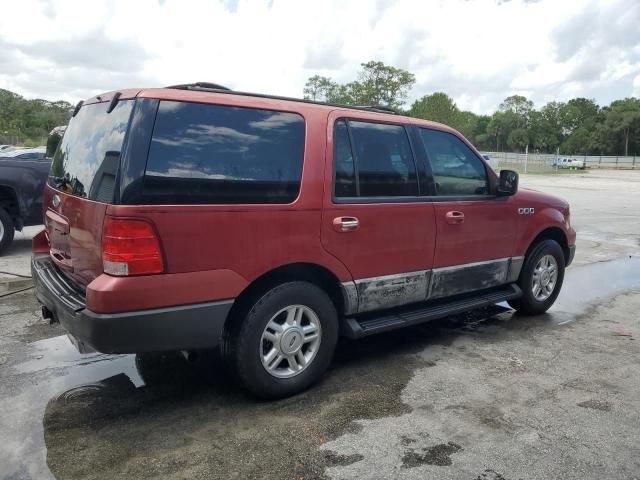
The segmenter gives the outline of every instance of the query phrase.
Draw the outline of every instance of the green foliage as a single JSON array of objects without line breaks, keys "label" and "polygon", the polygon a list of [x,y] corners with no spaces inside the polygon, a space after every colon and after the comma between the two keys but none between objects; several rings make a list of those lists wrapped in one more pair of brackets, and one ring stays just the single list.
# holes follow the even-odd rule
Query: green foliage
[{"label": "green foliage", "polygon": [[447,94],[440,92],[436,92],[432,94],[424,96],[413,103],[408,113],[411,116],[430,120],[452,126],[456,123],[461,112],[451,98]]},{"label": "green foliage", "polygon": [[40,99],[28,100],[15,93],[0,88],[0,144],[18,144],[26,146],[36,146],[45,144],[48,133],[55,127],[67,124],[73,108],[68,102],[60,101],[53,102]]},{"label": "green foliage", "polygon": [[[472,112],[460,110],[451,97],[442,92],[434,92],[417,99],[404,114],[446,124],[458,130],[481,150],[512,150],[523,151],[528,147],[530,151],[554,153],[558,148],[565,154],[640,155],[640,99],[632,98],[614,101],[608,107],[600,108],[593,99],[575,98],[565,102],[549,102],[539,110],[535,109],[532,101],[521,95],[513,95],[504,99],[496,112],[491,115],[477,115]],[[415,80],[414,74],[376,61],[361,64],[362,69],[356,81],[340,84],[327,77],[315,76],[309,78],[304,88],[305,98],[332,103],[356,105],[386,105],[400,111]]]},{"label": "green foliage", "polygon": [[323,101],[331,103],[350,105],[376,105],[399,109],[405,102],[410,89],[415,82],[415,75],[401,69],[386,65],[381,62],[371,61],[361,64],[362,70],[358,76],[358,80],[344,84],[340,84],[327,77],[316,75],[308,79],[303,90],[304,98],[317,101]]}]

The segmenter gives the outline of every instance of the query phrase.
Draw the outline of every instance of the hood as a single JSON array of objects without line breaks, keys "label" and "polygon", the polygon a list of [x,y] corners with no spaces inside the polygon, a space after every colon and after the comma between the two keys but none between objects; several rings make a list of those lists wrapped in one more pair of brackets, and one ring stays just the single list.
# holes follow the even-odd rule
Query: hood
[{"label": "hood", "polygon": [[565,200],[559,197],[528,188],[520,188],[517,193],[517,197],[522,200],[529,202],[534,202],[539,205],[553,207],[561,210],[565,210],[569,208],[569,203]]}]

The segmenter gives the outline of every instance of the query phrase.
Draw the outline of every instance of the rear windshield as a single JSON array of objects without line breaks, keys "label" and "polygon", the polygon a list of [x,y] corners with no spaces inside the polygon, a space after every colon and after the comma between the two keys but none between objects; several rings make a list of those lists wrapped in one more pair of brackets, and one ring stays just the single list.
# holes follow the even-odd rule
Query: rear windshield
[{"label": "rear windshield", "polygon": [[216,105],[162,101],[159,106],[150,147],[142,192],[145,203],[195,204],[227,203],[290,203],[297,197],[300,186],[304,145],[304,120],[299,114],[277,111]]},{"label": "rear windshield", "polygon": [[119,166],[121,152],[134,100],[123,100],[118,103],[112,112],[107,113],[109,102],[100,103],[83,106],[71,121],[54,156],[50,173],[49,184],[59,190],[73,195],[107,203],[113,202],[116,176]]}]

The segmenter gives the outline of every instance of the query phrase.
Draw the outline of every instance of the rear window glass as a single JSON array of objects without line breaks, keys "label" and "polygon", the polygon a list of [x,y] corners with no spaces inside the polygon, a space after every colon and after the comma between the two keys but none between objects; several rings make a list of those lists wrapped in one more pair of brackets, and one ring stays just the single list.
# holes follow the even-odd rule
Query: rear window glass
[{"label": "rear window glass", "polygon": [[107,113],[109,102],[94,104],[83,106],[71,120],[53,159],[49,180],[50,185],[64,192],[93,200],[109,203],[113,201],[115,182],[120,160],[121,152],[134,100],[123,100],[118,103],[112,112]]},{"label": "rear window glass", "polygon": [[290,203],[297,197],[300,186],[304,146],[304,119],[298,114],[276,111],[203,104],[163,101],[159,107],[148,157],[143,192],[146,203]]}]

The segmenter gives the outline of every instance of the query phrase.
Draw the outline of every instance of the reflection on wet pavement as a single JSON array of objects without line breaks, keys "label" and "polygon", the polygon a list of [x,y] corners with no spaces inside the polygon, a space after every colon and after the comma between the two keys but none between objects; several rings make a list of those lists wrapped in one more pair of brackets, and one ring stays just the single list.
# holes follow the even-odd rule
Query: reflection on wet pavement
[{"label": "reflection on wet pavement", "polygon": [[562,289],[558,299],[549,312],[554,322],[560,324],[570,321],[585,313],[600,301],[614,296],[634,288],[640,288],[640,257],[630,256],[614,260],[588,264],[567,271]]},{"label": "reflection on wet pavement", "polygon": [[[446,343],[462,332],[490,325],[506,325],[513,318],[506,306],[497,306],[429,323],[430,324],[353,342],[343,340],[339,346],[332,370],[325,381],[308,392],[279,402],[257,402],[241,393],[220,371],[215,354],[206,355],[195,363],[189,363],[179,354],[135,356],[127,355],[78,354],[65,335],[23,345],[3,343],[3,347],[14,348],[22,361],[0,367],[0,432],[0,473],[3,478],[37,478],[130,475],[133,471],[141,477],[152,477],[160,472],[218,471],[237,475],[241,478],[271,474],[260,465],[260,457],[272,453],[270,447],[260,446],[265,436],[291,450],[288,459],[272,459],[274,471],[314,478],[320,477],[328,461],[316,447],[348,429],[354,418],[369,418],[403,412],[399,394],[416,364],[411,355],[435,343]],[[578,317],[598,301],[640,286],[640,257],[632,257],[578,267],[568,271],[560,298],[544,319],[557,326]],[[228,463],[229,451],[251,451],[256,471]],[[292,433],[300,440],[288,445],[286,438]],[[183,455],[185,451],[192,452],[187,460]]]}]

